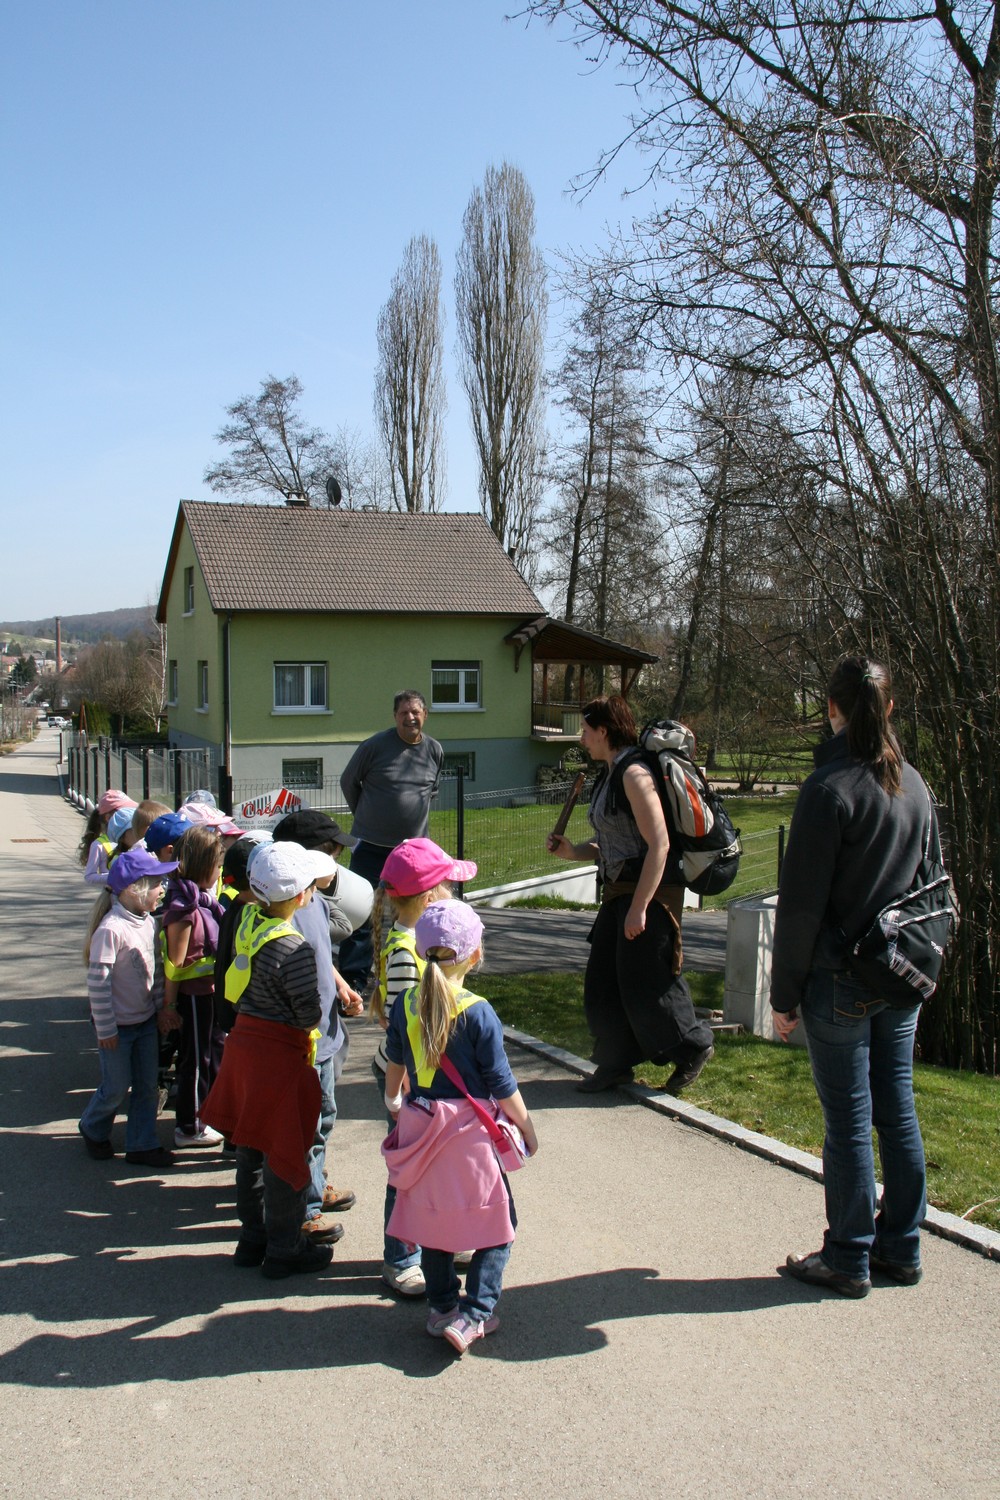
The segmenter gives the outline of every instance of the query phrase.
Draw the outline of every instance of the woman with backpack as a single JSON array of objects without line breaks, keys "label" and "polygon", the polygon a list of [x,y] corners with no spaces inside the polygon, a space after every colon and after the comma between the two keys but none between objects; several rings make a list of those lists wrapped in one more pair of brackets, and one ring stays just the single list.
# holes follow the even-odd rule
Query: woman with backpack
[{"label": "woman with backpack", "polygon": [[602,766],[588,809],[594,837],[577,845],[557,833],[548,838],[549,851],[568,861],[597,860],[602,883],[601,905],[593,929],[584,987],[585,1015],[594,1043],[592,1057],[597,1070],[577,1086],[584,1093],[596,1093],[632,1080],[632,1068],[642,1060],[675,1065],[665,1089],[675,1095],[695,1080],[713,1054],[711,1027],[696,1017],[688,988],[681,974],[680,925],[673,906],[677,887],[664,879],[671,842],[656,784],[638,749],[637,727],[625,699],[618,695],[596,697],[583,708],[581,742],[588,755]]},{"label": "woman with backpack", "polygon": [[[834,735],[815,750],[816,770],[805,780],[794,813],[780,881],[773,953],[770,996],[775,1032],[785,1042],[802,1019],[816,1088],[824,1114],[824,1184],[828,1225],[820,1251],[787,1257],[787,1270],[799,1280],[857,1299],[869,1293],[871,1267],[901,1285],[914,1286],[921,1278],[919,1227],[926,1208],[924,1151],[913,1100],[912,1057],[920,1003],[898,1008],[852,970],[848,951],[882,908],[912,888],[929,852],[940,860],[940,843],[928,787],[904,758],[889,722],[893,704],[887,668],[865,657],[847,657],[837,667],[828,685],[828,717]],[[871,1126],[878,1134],[884,1191],[878,1212]]]}]

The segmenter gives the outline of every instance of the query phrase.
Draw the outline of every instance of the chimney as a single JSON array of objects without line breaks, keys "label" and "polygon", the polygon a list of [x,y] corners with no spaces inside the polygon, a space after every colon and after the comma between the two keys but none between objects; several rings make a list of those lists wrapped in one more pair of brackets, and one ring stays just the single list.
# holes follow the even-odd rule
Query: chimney
[{"label": "chimney", "polygon": [[55,617],[55,659],[56,673],[61,675],[62,669],[61,628],[61,617]]}]

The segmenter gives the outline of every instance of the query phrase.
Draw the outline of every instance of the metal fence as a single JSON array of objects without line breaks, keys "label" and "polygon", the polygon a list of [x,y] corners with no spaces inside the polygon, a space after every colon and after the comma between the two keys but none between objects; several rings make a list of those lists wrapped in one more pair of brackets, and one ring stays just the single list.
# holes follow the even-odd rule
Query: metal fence
[{"label": "metal fence", "polygon": [[104,737],[92,742],[79,734],[64,732],[62,754],[67,763],[67,785],[70,795],[83,804],[96,804],[105,791],[112,787],[121,789],[138,801],[153,799],[176,808],[194,789],[205,788],[211,790],[221,804],[223,800],[218,752],[210,748],[180,750],[159,744],[150,746],[119,743]]}]

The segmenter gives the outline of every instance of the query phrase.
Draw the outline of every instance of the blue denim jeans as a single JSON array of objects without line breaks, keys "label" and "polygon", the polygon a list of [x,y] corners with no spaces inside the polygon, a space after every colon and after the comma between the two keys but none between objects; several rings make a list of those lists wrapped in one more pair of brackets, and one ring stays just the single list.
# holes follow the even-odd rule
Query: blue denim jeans
[{"label": "blue denim jeans", "polygon": [[[421,1264],[421,1247],[411,1248],[404,1242],[384,1232],[384,1262],[398,1270]],[[387,1182],[384,1209],[384,1229],[386,1229],[396,1200],[396,1189]],[[380,1106],[384,1109],[385,1075],[373,1059],[371,1066],[378,1090]],[[395,1123],[390,1116],[386,1115],[387,1124],[390,1131]]]},{"label": "blue denim jeans", "polygon": [[[801,1010],[813,1075],[826,1123],[823,1157],[827,1221],[821,1257],[830,1268],[858,1279],[868,1276],[870,1250],[899,1265],[916,1268],[920,1262],[919,1227],[927,1208],[924,1151],[913,1099],[912,1058],[919,1008],[892,1010],[848,971],[812,970],[806,985]],[[883,1181],[882,1207],[877,1209],[872,1127],[877,1134]]]},{"label": "blue denim jeans", "polygon": [[423,1247],[422,1266],[425,1278],[427,1302],[433,1312],[446,1312],[458,1305],[460,1311],[479,1321],[484,1321],[492,1315],[501,1295],[503,1273],[511,1252],[511,1244],[476,1250],[466,1272],[465,1293],[460,1297],[460,1282],[454,1266],[454,1252]]},{"label": "blue denim jeans", "polygon": [[84,1110],[80,1125],[86,1135],[95,1141],[105,1141],[110,1137],[115,1118],[127,1097],[126,1152],[153,1150],[159,1145],[156,1128],[158,1101],[158,1032],[155,1016],[141,1023],[118,1028],[118,1046],[114,1049],[99,1048],[101,1079],[99,1087]]},{"label": "blue denim jeans", "polygon": [[[339,971],[351,987],[364,995],[367,989],[374,959],[374,941],[369,918],[340,944],[337,965]],[[377,887],[385,863],[390,853],[390,848],[361,841],[351,853],[350,869]]]},{"label": "blue denim jeans", "polygon": [[324,1191],[326,1186],[325,1165],[327,1145],[337,1118],[335,1087],[346,1057],[348,1045],[345,1033],[345,1044],[336,1053],[315,1065],[321,1088],[321,1107],[313,1142],[308,1153],[308,1162],[310,1173],[310,1183],[307,1190],[306,1217],[311,1218],[321,1214]]}]

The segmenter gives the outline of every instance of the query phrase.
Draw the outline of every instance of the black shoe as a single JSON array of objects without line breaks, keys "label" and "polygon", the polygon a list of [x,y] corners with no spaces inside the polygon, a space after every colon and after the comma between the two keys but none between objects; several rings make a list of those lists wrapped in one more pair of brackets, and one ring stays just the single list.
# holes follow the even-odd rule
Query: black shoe
[{"label": "black shoe", "polygon": [[154,1168],[163,1168],[172,1166],[174,1162],[173,1153],[160,1146],[147,1150],[126,1152],[125,1159],[128,1163]]},{"label": "black shoe", "polygon": [[113,1158],[115,1154],[110,1138],[102,1141],[91,1137],[84,1131],[82,1125],[77,1126],[88,1154],[94,1160],[105,1160]]},{"label": "black shoe", "polygon": [[685,1063],[679,1063],[664,1086],[664,1091],[676,1096],[685,1088],[695,1081],[708,1063],[714,1056],[714,1046],[710,1044]]},{"label": "black shoe", "polygon": [[921,1280],[923,1272],[920,1265],[913,1266],[905,1265],[886,1260],[874,1251],[869,1251],[869,1262],[870,1268],[896,1283],[905,1286],[914,1286]]},{"label": "black shoe", "polygon": [[240,1267],[258,1267],[262,1265],[266,1254],[266,1242],[254,1242],[240,1237],[237,1243],[232,1259],[234,1265]]},{"label": "black shoe", "polygon": [[624,1084],[629,1084],[633,1082],[633,1074],[631,1069],[613,1068],[598,1066],[594,1073],[583,1078],[576,1086],[576,1091],[587,1094],[594,1094],[608,1090]]},{"label": "black shoe", "polygon": [[802,1282],[831,1290],[851,1298],[864,1298],[871,1289],[870,1279],[856,1279],[834,1270],[826,1265],[818,1251],[807,1255],[789,1255],[786,1260],[786,1267],[791,1275]]},{"label": "black shoe", "polygon": [[329,1244],[308,1245],[291,1259],[276,1259],[265,1254],[262,1263],[262,1273],[266,1279],[282,1279],[296,1274],[314,1272],[324,1269],[332,1262],[333,1250]]}]

